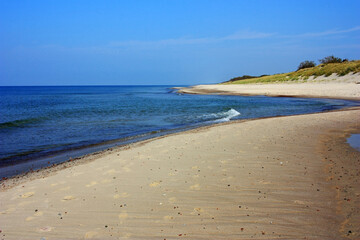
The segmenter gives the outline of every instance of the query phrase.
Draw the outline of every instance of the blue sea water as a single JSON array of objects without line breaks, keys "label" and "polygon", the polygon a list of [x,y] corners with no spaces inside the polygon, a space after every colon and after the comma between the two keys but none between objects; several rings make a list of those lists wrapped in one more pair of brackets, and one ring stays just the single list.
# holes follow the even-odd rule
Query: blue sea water
[{"label": "blue sea water", "polygon": [[59,86],[55,87],[0,87],[0,177],[10,176],[20,172],[67,160],[71,157],[77,157],[83,154],[122,144],[168,133],[204,125],[238,119],[244,119],[318,112],[352,106],[359,105],[358,102],[342,100],[321,99],[277,98],[259,96],[249,97],[209,95],[185,95],[179,94],[169,86]]}]

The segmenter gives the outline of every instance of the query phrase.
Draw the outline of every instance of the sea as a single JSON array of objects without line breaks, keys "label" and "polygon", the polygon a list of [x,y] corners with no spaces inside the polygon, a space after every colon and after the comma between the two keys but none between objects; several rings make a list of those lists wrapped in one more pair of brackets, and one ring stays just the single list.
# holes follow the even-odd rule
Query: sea
[{"label": "sea", "polygon": [[321,112],[355,106],[360,106],[359,102],[346,100],[250,96],[198,95],[180,94],[171,86],[40,86],[26,87],[0,87],[0,178],[10,177],[28,171],[32,171],[87,154],[155,137],[202,126],[209,125],[241,119],[254,119],[259,118]]}]

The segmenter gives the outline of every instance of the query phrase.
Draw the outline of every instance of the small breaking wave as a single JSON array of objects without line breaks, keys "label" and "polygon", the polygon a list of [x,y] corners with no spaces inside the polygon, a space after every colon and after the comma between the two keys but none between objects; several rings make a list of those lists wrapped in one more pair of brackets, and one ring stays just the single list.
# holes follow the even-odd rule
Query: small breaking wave
[{"label": "small breaking wave", "polygon": [[231,108],[230,110],[222,112],[209,114],[205,114],[199,117],[203,121],[206,123],[214,123],[225,122],[229,121],[233,118],[237,116],[241,115],[241,113]]},{"label": "small breaking wave", "polygon": [[231,109],[225,112],[222,112],[214,114],[213,113],[214,117],[218,118],[219,119],[215,119],[214,122],[225,122],[229,121],[233,118],[237,116],[241,115],[241,113],[237,111],[236,110],[231,108]]},{"label": "small breaking wave", "polygon": [[170,123],[178,123],[179,121],[179,117],[181,120],[181,125],[185,125],[192,126],[200,124],[200,125],[205,124],[210,124],[229,121],[233,118],[242,114],[236,110],[231,108],[228,108],[229,110],[221,112],[213,113],[207,113],[199,115],[187,114],[182,115],[178,116],[174,116],[166,118],[166,121]]},{"label": "small breaking wave", "polygon": [[11,121],[8,122],[0,123],[0,129],[17,128],[21,128],[25,127],[29,124],[40,122],[43,119],[39,118],[29,118],[27,119],[23,119]]}]

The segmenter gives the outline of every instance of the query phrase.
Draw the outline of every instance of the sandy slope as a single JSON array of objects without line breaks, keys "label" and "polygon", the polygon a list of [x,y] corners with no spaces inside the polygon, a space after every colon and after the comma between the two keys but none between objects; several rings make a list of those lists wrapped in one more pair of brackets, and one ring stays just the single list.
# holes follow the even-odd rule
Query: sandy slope
[{"label": "sandy slope", "polygon": [[[307,83],[293,83],[271,84],[242,84],[220,85],[198,85],[187,88],[182,88],[178,91],[181,93],[200,94],[220,94],[243,95],[255,95],[278,96],[304,97],[327,98],[349,99],[360,100],[360,84],[353,82],[347,82],[344,80],[339,79],[331,82],[323,81],[325,82],[318,82],[311,80]],[[357,79],[360,83],[360,74]]]},{"label": "sandy slope", "polygon": [[[360,132],[359,120],[360,110],[353,110],[307,115],[273,118],[225,124],[202,128],[133,145],[125,149],[115,149],[74,162],[63,164],[58,171],[48,170],[20,179],[14,179],[3,182],[0,194],[0,239],[341,239],[345,236],[355,239],[360,237],[359,214],[359,195],[360,191],[359,176],[360,154],[344,142],[348,132]],[[9,188],[16,180],[21,183]],[[88,158],[96,159],[88,162]]]}]

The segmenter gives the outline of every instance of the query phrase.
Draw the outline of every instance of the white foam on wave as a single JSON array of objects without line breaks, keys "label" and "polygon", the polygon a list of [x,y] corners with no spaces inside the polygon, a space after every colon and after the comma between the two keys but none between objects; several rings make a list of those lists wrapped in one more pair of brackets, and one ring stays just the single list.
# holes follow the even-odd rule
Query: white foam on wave
[{"label": "white foam on wave", "polygon": [[229,121],[231,120],[229,119],[233,119],[232,118],[240,115],[242,114],[234,109],[230,109],[229,111],[225,112],[224,113],[225,116],[222,118],[216,121],[222,122]]},{"label": "white foam on wave", "polygon": [[241,115],[242,114],[234,109],[231,109],[225,112],[216,113],[207,115],[209,117],[214,118],[216,119],[210,122],[224,122],[229,121],[234,117]]}]

